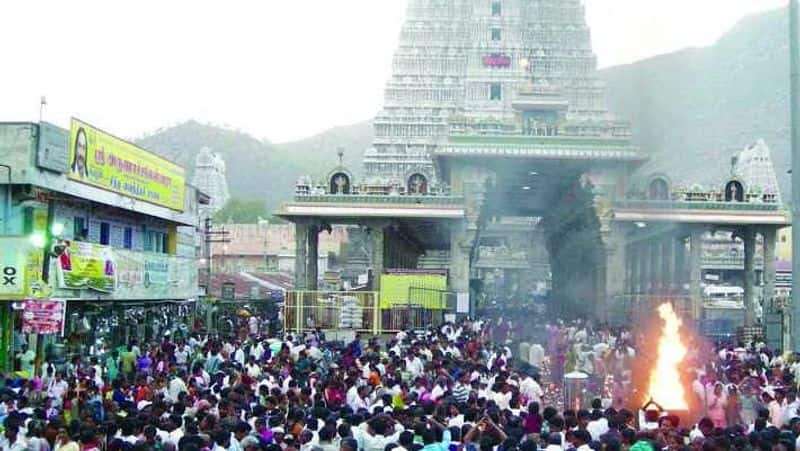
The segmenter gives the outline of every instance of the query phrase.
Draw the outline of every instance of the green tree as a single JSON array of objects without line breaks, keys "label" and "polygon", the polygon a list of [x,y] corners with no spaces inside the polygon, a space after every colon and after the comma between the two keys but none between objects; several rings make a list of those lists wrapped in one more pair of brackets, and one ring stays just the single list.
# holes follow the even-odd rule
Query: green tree
[{"label": "green tree", "polygon": [[224,223],[228,222],[237,223],[257,223],[259,219],[270,219],[270,215],[264,202],[259,200],[250,200],[231,198],[214,216],[214,221],[218,223]]}]

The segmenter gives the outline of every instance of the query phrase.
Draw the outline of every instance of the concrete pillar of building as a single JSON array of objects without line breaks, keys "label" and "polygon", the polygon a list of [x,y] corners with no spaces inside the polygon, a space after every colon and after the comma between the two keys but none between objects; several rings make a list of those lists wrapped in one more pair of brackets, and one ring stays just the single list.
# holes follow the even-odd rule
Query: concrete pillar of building
[{"label": "concrete pillar of building", "polygon": [[626,245],[624,250],[625,264],[624,296],[628,296],[632,291],[632,282],[633,274],[632,276],[633,269],[631,255],[631,245]]},{"label": "concrete pillar of building", "polygon": [[640,242],[640,256],[639,260],[640,268],[640,287],[639,294],[645,296],[650,294],[651,286],[651,280],[650,267],[651,263],[650,252],[650,247],[647,241]]},{"label": "concrete pillar of building", "polygon": [[671,236],[661,241],[663,261],[662,264],[662,289],[664,293],[670,295],[674,294],[674,266],[675,262],[674,257],[674,237]]},{"label": "concrete pillar of building", "polygon": [[372,283],[372,291],[380,291],[380,278],[384,271],[385,257],[385,231],[387,224],[382,222],[378,222],[370,225],[371,247],[371,259]]},{"label": "concrete pillar of building", "polygon": [[702,277],[702,243],[704,231],[703,227],[696,227],[691,230],[689,264],[689,293],[692,316],[696,322],[702,319],[703,306],[702,285],[701,287]]},{"label": "concrete pillar of building", "polygon": [[764,271],[763,275],[764,279],[763,300],[765,307],[771,304],[773,300],[775,291],[776,265],[776,251],[777,229],[773,227],[767,227],[762,230],[763,241]]},{"label": "concrete pillar of building", "polygon": [[319,258],[319,236],[320,228],[316,225],[311,225],[308,229],[307,237],[308,245],[307,285],[307,289],[312,290],[318,290],[319,270],[318,266]]},{"label": "concrete pillar of building", "polygon": [[294,285],[296,290],[303,290],[308,289],[307,267],[308,263],[307,257],[308,259],[307,249],[308,245],[309,225],[298,221],[295,225],[295,283]]},{"label": "concrete pillar of building", "polygon": [[686,241],[685,236],[680,235],[675,238],[673,243],[674,249],[673,280],[675,293],[683,295],[685,292],[685,285],[687,281],[686,256]]},{"label": "concrete pillar of building", "polygon": [[754,263],[756,238],[754,229],[751,227],[745,227],[742,231],[742,237],[744,244],[744,294],[745,316],[745,326],[748,327],[755,325],[755,294],[754,290],[755,282],[755,267]]},{"label": "concrete pillar of building", "polygon": [[651,277],[652,283],[652,287],[651,291],[653,295],[660,295],[662,292],[663,270],[663,250],[661,240],[658,238],[654,238],[651,242],[651,268],[652,273]]},{"label": "concrete pillar of building", "polygon": [[[449,287],[450,291],[454,292],[458,295],[463,296],[469,296],[470,291],[469,287],[470,271],[470,257],[471,245],[467,229],[467,225],[465,221],[459,221],[451,225],[450,232],[450,250]],[[470,301],[470,315],[474,315],[475,307],[472,298]]]},{"label": "concrete pillar of building", "polygon": [[[776,255],[777,229],[773,227],[766,227],[761,230],[763,241],[763,254],[764,258],[763,275],[764,284],[763,289],[763,294],[762,315],[766,313],[766,308],[774,308],[776,268]],[[781,349],[786,350],[791,349],[790,323],[788,322],[789,316],[788,308],[784,310],[781,316],[782,320],[782,344]],[[766,323],[764,324],[769,327]]]},{"label": "concrete pillar of building", "polygon": [[630,260],[631,270],[631,275],[629,296],[630,294],[632,299],[636,297],[634,296],[640,293],[641,285],[641,252],[639,244],[631,244],[627,247],[629,248],[628,259]]},{"label": "concrete pillar of building", "polygon": [[605,261],[598,270],[598,284],[597,289],[598,297],[595,310],[595,315],[599,321],[607,321],[610,309],[618,307],[623,303],[623,297],[626,293],[625,287],[626,281],[625,240],[624,230],[618,224],[610,223],[603,238]]}]

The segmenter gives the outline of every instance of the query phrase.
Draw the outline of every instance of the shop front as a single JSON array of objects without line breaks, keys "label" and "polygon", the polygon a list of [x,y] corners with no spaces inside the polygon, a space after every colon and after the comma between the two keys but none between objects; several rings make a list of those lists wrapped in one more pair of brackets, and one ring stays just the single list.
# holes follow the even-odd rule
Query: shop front
[{"label": "shop front", "polygon": [[[27,237],[0,237],[0,263],[5,284],[0,284],[0,329],[0,347],[0,369],[19,370],[18,356],[25,345],[36,353],[38,358],[59,365],[73,355],[85,356],[126,343],[159,339],[168,332],[174,336],[186,336],[193,326],[197,288],[197,274],[193,258],[118,249],[92,243],[58,241],[49,254],[49,284],[42,283],[43,252]],[[57,301],[63,305],[61,330],[25,329],[24,320],[34,306]]]}]

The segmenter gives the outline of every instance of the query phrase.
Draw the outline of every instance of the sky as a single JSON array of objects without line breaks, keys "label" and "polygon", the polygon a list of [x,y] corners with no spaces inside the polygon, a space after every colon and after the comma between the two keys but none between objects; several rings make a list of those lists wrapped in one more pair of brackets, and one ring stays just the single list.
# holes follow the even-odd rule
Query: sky
[{"label": "sky", "polygon": [[[231,0],[223,2],[202,0],[29,0],[0,2],[0,42],[4,42],[0,70],[0,121],[38,121],[40,98],[46,96],[43,119],[65,127],[73,115],[124,138],[133,138],[189,119],[240,129],[258,138],[278,142],[301,139],[339,125],[347,125],[371,118],[381,107],[385,80],[389,77],[392,57],[405,11],[406,0]],[[594,46],[601,67],[622,64],[687,47],[710,45],[745,15],[785,5],[788,0],[585,0]]]}]

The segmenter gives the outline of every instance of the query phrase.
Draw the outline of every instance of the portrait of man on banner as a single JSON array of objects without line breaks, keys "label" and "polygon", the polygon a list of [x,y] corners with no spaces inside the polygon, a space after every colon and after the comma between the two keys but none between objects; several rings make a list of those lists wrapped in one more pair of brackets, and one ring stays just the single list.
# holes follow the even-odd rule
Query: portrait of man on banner
[{"label": "portrait of man on banner", "polygon": [[78,128],[74,142],[74,147],[73,156],[70,167],[71,172],[81,178],[88,176],[87,156],[88,152],[88,139],[84,127]]}]

